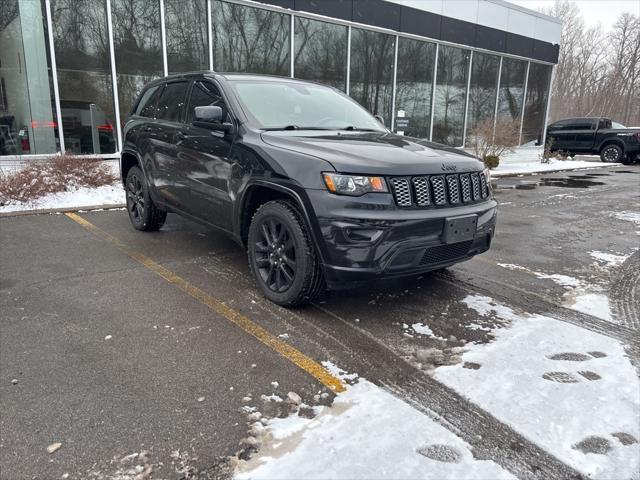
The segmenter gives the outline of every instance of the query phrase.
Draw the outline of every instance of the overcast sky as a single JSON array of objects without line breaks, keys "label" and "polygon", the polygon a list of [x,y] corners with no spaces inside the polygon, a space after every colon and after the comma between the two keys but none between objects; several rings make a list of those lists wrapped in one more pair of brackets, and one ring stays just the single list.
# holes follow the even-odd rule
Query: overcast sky
[{"label": "overcast sky", "polygon": [[[604,30],[609,30],[615,22],[620,14],[624,12],[630,12],[636,15],[640,15],[640,0],[574,0],[581,10],[584,21],[587,26],[594,26],[601,22]],[[506,0],[512,3],[517,4],[531,9],[536,10],[553,6],[554,0]]]}]

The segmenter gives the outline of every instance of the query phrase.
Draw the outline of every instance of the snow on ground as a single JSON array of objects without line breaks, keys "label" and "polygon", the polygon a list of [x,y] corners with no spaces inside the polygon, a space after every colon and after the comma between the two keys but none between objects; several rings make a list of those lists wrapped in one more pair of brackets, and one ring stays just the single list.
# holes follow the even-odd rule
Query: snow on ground
[{"label": "snow on ground", "polygon": [[593,478],[640,478],[640,381],[622,346],[615,340],[551,318],[539,315],[521,314],[484,296],[470,295],[463,300],[467,306],[484,316],[494,316],[511,323],[508,327],[494,329],[495,340],[487,344],[470,344],[462,357],[463,362],[473,362],[482,366],[477,370],[463,368],[462,363],[437,368],[435,375],[438,380],[464,395],[560,459]]},{"label": "snow on ground", "polygon": [[491,175],[495,177],[524,174],[539,173],[553,171],[570,170],[588,168],[596,168],[606,166],[618,165],[619,164],[605,163],[601,162],[599,156],[578,156],[573,160],[561,160],[553,158],[547,163],[541,163],[541,158],[543,151],[543,147],[523,147],[515,148],[513,152],[506,153],[501,156],[499,166],[495,169],[491,171]]},{"label": "snow on ground", "polygon": [[0,206],[0,213],[30,210],[40,210],[62,208],[80,208],[99,205],[113,205],[125,203],[125,193],[120,183],[113,184],[94,188],[90,187],[83,187],[70,191],[51,194],[46,195],[31,202],[12,204]]},{"label": "snow on ground", "polygon": [[[514,477],[493,462],[474,459],[468,444],[414,408],[366,380],[360,378],[357,383],[348,387],[346,392],[337,396],[330,407],[315,407],[316,417],[310,420],[296,415],[269,420],[264,431],[263,442],[258,453],[248,461],[239,463],[236,479],[311,479],[322,478],[345,479],[403,478],[408,479],[510,479]],[[326,364],[333,372],[338,371],[334,365]]]},{"label": "snow on ground", "polygon": [[[565,275],[557,274],[549,274],[532,270],[526,267],[514,264],[498,263],[498,266],[511,270],[524,272],[542,279],[548,279],[564,287],[567,291],[564,296],[566,307],[612,322],[617,322],[612,315],[609,300],[606,294],[603,290],[604,286],[591,284],[579,279]],[[601,263],[596,266],[600,268],[607,269],[621,265],[630,255],[613,254],[605,252],[593,251],[589,254]]]},{"label": "snow on ground", "polygon": [[640,212],[617,212],[612,215],[621,220],[632,222],[638,225],[640,225]]},{"label": "snow on ground", "polygon": [[591,251],[590,255],[597,260],[604,263],[608,267],[614,267],[622,265],[628,257],[625,255],[621,255],[604,252],[598,251]]}]

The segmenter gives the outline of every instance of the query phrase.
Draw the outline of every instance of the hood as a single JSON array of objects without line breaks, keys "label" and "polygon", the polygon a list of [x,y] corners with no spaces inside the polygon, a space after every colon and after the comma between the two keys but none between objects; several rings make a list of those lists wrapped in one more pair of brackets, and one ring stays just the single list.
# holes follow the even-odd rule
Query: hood
[{"label": "hood", "polygon": [[263,141],[270,145],[317,157],[329,162],[338,172],[345,173],[380,175],[416,175],[452,172],[478,171],[484,168],[482,163],[474,157],[460,150],[431,142],[384,132],[343,132],[311,131],[273,131],[261,133]]}]

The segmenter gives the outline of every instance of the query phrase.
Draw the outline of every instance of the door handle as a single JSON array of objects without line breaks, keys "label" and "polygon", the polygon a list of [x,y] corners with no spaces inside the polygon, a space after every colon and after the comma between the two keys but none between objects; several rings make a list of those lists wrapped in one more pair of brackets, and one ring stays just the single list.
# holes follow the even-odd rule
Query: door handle
[{"label": "door handle", "polygon": [[177,132],[176,134],[176,138],[178,141],[182,141],[186,139],[188,135],[183,132]]}]

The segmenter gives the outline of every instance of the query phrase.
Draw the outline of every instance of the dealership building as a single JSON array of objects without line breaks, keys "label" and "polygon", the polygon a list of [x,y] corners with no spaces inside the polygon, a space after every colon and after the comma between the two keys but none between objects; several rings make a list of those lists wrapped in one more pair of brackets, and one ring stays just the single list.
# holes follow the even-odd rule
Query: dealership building
[{"label": "dealership building", "polygon": [[535,140],[545,125],[553,67],[557,63],[561,28],[560,20],[499,0],[0,0],[0,162],[42,158],[61,152],[116,158],[122,145],[122,128],[138,92],[150,80],[174,73],[210,69],[222,72],[250,72],[285,76],[316,81],[342,90],[375,114],[381,115],[390,130],[459,147],[468,145],[471,131],[480,124],[516,122],[521,145]]}]

